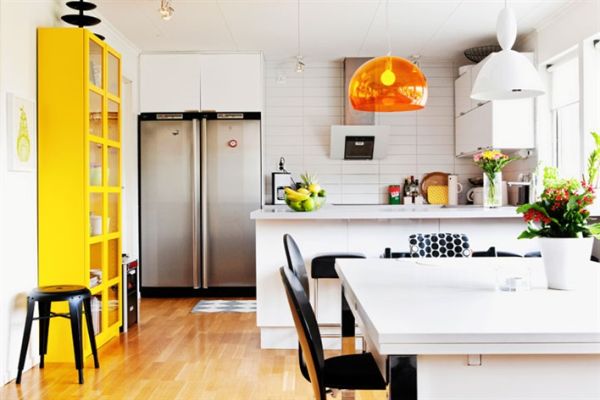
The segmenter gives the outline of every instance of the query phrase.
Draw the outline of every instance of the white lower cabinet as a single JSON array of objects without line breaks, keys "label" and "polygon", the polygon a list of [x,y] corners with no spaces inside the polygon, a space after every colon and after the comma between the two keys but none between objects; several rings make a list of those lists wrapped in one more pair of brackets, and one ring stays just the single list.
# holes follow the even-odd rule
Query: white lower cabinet
[{"label": "white lower cabinet", "polygon": [[476,152],[488,148],[511,150],[534,148],[534,108],[532,99],[523,99],[521,100],[505,100],[488,102],[456,118],[455,123],[455,152],[458,157],[471,155]]}]

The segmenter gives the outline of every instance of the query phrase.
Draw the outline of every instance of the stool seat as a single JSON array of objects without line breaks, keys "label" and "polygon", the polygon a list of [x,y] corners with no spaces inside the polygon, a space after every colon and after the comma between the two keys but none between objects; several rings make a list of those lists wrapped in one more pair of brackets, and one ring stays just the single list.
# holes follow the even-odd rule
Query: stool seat
[{"label": "stool seat", "polygon": [[366,258],[364,254],[358,253],[326,253],[313,258],[311,264],[311,277],[314,279],[337,279],[338,275],[335,269],[335,259],[342,258],[348,259],[353,258],[358,259],[362,259]]},{"label": "stool seat", "polygon": [[52,300],[58,301],[63,300],[68,300],[71,296],[89,295],[91,294],[89,289],[84,286],[78,285],[56,285],[52,286],[44,286],[33,289],[30,293],[29,296],[37,299]]}]

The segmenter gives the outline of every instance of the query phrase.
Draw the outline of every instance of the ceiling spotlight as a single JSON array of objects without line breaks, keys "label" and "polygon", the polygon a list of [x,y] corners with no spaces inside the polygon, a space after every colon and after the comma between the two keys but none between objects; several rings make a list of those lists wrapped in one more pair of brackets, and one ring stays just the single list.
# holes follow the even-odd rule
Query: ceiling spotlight
[{"label": "ceiling spotlight", "polygon": [[299,55],[295,58],[297,59],[296,68],[296,72],[300,73],[304,72],[305,66],[305,64],[301,55]]},{"label": "ceiling spotlight", "polygon": [[161,0],[159,12],[163,20],[170,20],[174,13],[174,9],[171,3],[171,0]]}]

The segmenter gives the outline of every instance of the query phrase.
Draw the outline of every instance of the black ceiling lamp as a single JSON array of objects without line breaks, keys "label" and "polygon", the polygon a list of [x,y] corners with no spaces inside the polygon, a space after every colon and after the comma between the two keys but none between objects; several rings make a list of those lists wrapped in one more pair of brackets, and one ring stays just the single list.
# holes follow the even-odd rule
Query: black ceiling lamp
[{"label": "black ceiling lamp", "polygon": [[[78,14],[70,14],[62,16],[61,19],[68,24],[77,26],[81,28],[92,26],[99,24],[102,21],[98,18],[90,15],[85,15],[84,12],[92,10],[98,7],[93,3],[82,0],[77,1],[69,1],[66,3],[67,7],[78,11]],[[96,36],[102,40],[104,40],[105,36],[95,33]]]}]

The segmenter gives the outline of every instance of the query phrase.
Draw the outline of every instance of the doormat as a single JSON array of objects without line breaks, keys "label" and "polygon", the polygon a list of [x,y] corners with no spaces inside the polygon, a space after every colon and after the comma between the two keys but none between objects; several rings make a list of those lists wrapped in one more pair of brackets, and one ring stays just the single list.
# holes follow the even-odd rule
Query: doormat
[{"label": "doormat", "polygon": [[256,312],[256,300],[201,300],[195,305],[191,311],[191,313],[217,313],[221,312],[230,313],[245,313]]}]

